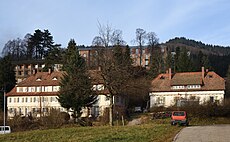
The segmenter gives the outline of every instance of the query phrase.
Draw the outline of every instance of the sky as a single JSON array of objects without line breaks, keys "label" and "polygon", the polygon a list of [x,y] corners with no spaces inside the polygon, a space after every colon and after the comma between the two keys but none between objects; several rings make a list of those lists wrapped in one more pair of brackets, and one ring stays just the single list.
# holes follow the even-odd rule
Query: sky
[{"label": "sky", "polygon": [[0,53],[7,41],[18,38],[23,39],[26,34],[29,33],[33,34],[36,29],[45,30],[43,29],[48,29],[52,35],[55,43],[60,44],[64,47],[66,47],[70,39],[74,39],[78,45],[83,45],[87,46],[91,45],[94,37],[98,35],[98,23],[104,25],[108,25],[114,29],[122,30],[123,34],[123,38],[129,45],[133,45],[133,39],[135,39],[135,30],[140,27],[148,32],[156,32],[160,44],[176,37],[185,37],[209,44],[226,46],[230,46],[230,0],[0,0]]}]

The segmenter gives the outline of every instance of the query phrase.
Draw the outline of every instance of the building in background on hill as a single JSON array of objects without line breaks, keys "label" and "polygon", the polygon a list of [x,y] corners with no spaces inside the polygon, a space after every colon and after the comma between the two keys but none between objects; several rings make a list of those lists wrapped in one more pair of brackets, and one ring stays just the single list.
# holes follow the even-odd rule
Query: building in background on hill
[{"label": "building in background on hill", "polygon": [[171,69],[164,74],[160,74],[153,80],[152,81],[149,95],[150,97],[150,106],[151,108],[160,106],[167,107],[175,105],[178,106],[182,106],[188,104],[202,104],[206,102],[214,102],[218,104],[222,103],[222,102],[224,98],[225,84],[225,80],[217,74],[215,72],[206,70],[206,72],[203,66],[201,72],[188,72],[178,73],[172,74]]}]

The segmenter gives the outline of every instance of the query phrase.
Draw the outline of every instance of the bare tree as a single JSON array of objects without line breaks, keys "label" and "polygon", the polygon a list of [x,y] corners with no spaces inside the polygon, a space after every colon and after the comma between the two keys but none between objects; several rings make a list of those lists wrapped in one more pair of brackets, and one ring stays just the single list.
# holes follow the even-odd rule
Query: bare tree
[{"label": "bare tree", "polygon": [[146,37],[146,31],[140,28],[137,28],[136,31],[136,37],[134,41],[138,44],[139,48],[140,58],[139,56],[140,62],[140,66],[142,66],[142,54],[143,50],[142,52],[143,48],[144,43],[145,45]]},{"label": "bare tree", "polygon": [[149,45],[150,53],[150,65],[152,62],[152,56],[155,56],[153,55],[154,53],[154,47],[155,49],[159,41],[159,39],[158,39],[156,34],[154,33],[156,32],[150,32],[148,33],[147,33],[148,47]]},{"label": "bare tree", "polygon": [[[101,74],[100,74],[103,79],[105,88],[108,90],[109,94],[106,95],[110,98],[109,113],[109,123],[112,127],[113,123],[113,112],[114,104],[113,100],[114,96],[122,95],[122,93],[125,87],[125,83],[128,79],[128,71],[127,71],[123,68],[127,66],[123,64],[125,60],[124,59],[124,55],[123,51],[120,46],[124,43],[123,39],[122,38],[122,32],[119,30],[113,30],[110,26],[106,25],[107,26],[102,26],[100,23],[98,27],[99,29],[99,36],[96,36],[93,41],[93,44],[99,46],[99,48],[96,48],[98,54],[99,64],[99,65],[101,69]],[[115,45],[117,46],[112,51],[111,48]],[[115,58],[118,57],[120,58]]]}]

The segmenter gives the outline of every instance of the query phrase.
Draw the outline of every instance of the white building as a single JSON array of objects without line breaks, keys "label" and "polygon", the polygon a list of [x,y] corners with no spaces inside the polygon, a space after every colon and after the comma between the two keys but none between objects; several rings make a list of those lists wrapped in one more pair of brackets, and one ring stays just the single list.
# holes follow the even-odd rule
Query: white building
[{"label": "white building", "polygon": [[171,73],[171,69],[168,70],[166,74],[161,74],[159,75],[152,81],[149,96],[150,94],[150,107],[156,107],[161,106],[168,107],[174,105],[180,106],[186,103],[193,103],[202,104],[205,102],[209,102],[207,101],[220,103],[223,101],[224,97],[225,84],[225,80],[214,72],[206,70],[206,72],[202,66],[202,71],[200,72],[191,72],[177,73],[173,74]]},{"label": "white building", "polygon": [[[59,84],[62,76],[62,72],[54,72],[48,71],[50,72],[38,72],[35,74],[33,74],[21,82],[16,85],[7,95],[7,101],[8,117],[12,117],[17,114],[24,116],[31,115],[35,116],[39,116],[46,113],[51,109],[57,109],[61,111],[68,111],[61,106],[57,99],[60,87]],[[108,97],[105,95],[109,93],[104,87],[103,83],[101,83],[96,77],[95,85],[93,85],[93,90],[97,91],[98,95],[98,100],[90,110],[89,114],[96,116],[102,115],[105,108],[109,106],[110,103]],[[117,106],[122,106],[125,104],[123,99],[120,97],[114,97],[114,101]],[[88,116],[88,109],[83,109],[82,117]],[[91,72],[91,74],[93,73],[95,72]],[[94,76],[96,75],[91,75]]]}]

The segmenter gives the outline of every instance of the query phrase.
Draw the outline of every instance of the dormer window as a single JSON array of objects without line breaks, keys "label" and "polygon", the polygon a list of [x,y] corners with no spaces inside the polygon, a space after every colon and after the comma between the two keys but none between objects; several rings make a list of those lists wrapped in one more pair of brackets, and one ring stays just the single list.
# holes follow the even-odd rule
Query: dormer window
[{"label": "dormer window", "polygon": [[213,78],[213,75],[210,75],[207,77],[212,78]]},{"label": "dormer window", "polygon": [[161,76],[160,79],[165,79],[165,77],[163,76]]},{"label": "dormer window", "polygon": [[52,81],[53,80],[57,80],[57,77],[53,77]]},{"label": "dormer window", "polygon": [[41,81],[41,77],[39,77],[35,80],[37,81]]}]

